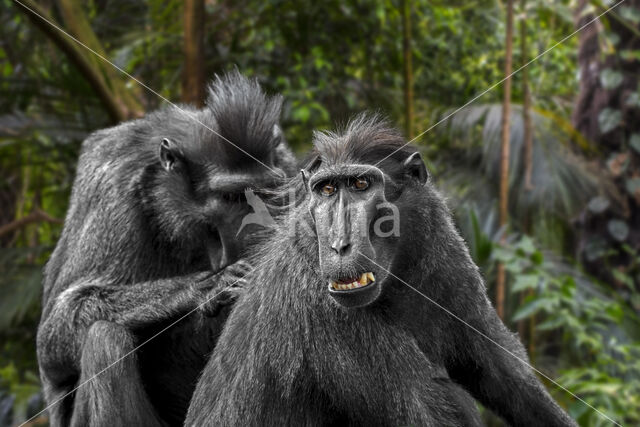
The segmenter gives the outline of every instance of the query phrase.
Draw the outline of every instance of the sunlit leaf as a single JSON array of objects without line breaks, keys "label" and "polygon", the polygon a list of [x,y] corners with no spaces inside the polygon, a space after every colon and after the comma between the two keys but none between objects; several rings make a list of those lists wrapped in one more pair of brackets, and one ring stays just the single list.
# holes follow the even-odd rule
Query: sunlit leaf
[{"label": "sunlit leaf", "polygon": [[598,122],[600,130],[603,134],[607,133],[611,131],[619,126],[622,120],[622,113],[618,110],[606,107],[600,112],[598,116]]},{"label": "sunlit leaf", "polygon": [[640,178],[630,178],[625,181],[625,189],[626,187],[628,193],[635,196],[636,195],[640,193]]},{"label": "sunlit leaf", "polygon": [[557,304],[557,300],[553,298],[543,298],[539,299],[536,299],[519,307],[513,315],[511,320],[514,322],[527,318],[538,312],[542,310],[550,310],[554,308]]},{"label": "sunlit leaf", "polygon": [[636,7],[628,6],[621,6],[619,12],[620,15],[625,19],[633,23],[633,24],[637,24],[640,23],[640,9],[639,11]]},{"label": "sunlit leaf", "polygon": [[621,72],[614,70],[610,68],[606,68],[600,72],[600,81],[602,86],[606,89],[612,90],[619,86],[623,80],[623,76]]},{"label": "sunlit leaf", "polygon": [[607,228],[611,236],[615,239],[619,241],[625,241],[629,234],[629,228],[627,224],[620,220],[614,219],[607,222]]},{"label": "sunlit leaf", "polygon": [[632,107],[640,108],[640,94],[636,91],[634,91],[629,94],[626,100],[625,104]]},{"label": "sunlit leaf", "polygon": [[636,152],[640,154],[640,134],[636,133],[633,133],[630,137],[629,144]]},{"label": "sunlit leaf", "polygon": [[610,205],[609,200],[602,196],[598,196],[591,199],[588,204],[588,209],[592,212],[598,214],[604,212]]},{"label": "sunlit leaf", "polygon": [[536,325],[536,329],[541,331],[557,329],[558,328],[564,324],[563,317],[559,316],[554,316]]},{"label": "sunlit leaf", "polygon": [[523,274],[516,277],[514,282],[511,286],[510,290],[513,292],[520,292],[527,289],[535,289],[540,279],[539,275],[533,274]]}]

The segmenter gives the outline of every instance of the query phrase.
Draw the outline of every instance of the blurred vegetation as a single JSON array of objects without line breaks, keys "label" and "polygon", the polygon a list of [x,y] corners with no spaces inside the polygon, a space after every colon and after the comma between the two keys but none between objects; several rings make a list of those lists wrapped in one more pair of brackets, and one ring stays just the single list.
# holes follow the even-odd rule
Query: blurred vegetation
[{"label": "blurred vegetation", "polygon": [[[465,103],[502,79],[505,53],[505,5],[497,0],[449,1],[410,0],[413,117],[405,117],[402,0],[293,1],[277,0],[206,0],[201,61],[206,77],[236,67],[245,74],[257,77],[268,91],[282,93],[286,100],[282,121],[287,139],[297,152],[304,153],[309,147],[312,130],[333,127],[362,109],[381,110],[401,126],[411,119],[415,135],[432,128],[417,140],[433,173],[449,197],[459,225],[485,277],[491,296],[499,261],[507,271],[506,321],[525,341],[534,367],[622,425],[640,425],[640,153],[640,88],[640,1],[630,0],[576,36],[555,47],[528,67],[533,109],[532,189],[526,188],[523,178],[524,127],[521,103],[524,97],[520,72],[513,77],[509,177],[509,227],[498,227],[497,215],[500,147],[501,87],[494,88],[469,106]],[[92,131],[164,106],[163,101],[84,49],[52,30],[9,0],[0,0],[0,387],[0,425],[20,423],[41,408],[34,340],[40,310],[41,270],[60,234],[81,141]],[[26,1],[92,48],[166,98],[179,103],[184,69],[182,2],[149,0]],[[514,69],[541,54],[614,1],[530,0],[516,6],[516,21],[523,24],[526,43],[514,42]],[[550,391],[581,425],[608,425],[606,418],[544,378]]]}]

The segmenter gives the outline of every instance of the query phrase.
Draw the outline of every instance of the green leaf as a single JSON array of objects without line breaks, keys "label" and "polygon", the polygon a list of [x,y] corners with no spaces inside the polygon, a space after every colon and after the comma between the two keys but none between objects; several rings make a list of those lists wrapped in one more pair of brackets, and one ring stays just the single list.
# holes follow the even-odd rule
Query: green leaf
[{"label": "green leaf", "polygon": [[539,330],[552,330],[557,328],[563,325],[564,321],[562,316],[554,316],[536,325],[536,329]]},{"label": "green leaf", "polygon": [[589,210],[594,213],[599,214],[605,211],[610,205],[609,200],[604,197],[600,196],[596,196],[589,201],[588,206]]},{"label": "green leaf", "polygon": [[612,219],[607,224],[607,228],[611,236],[615,239],[620,242],[625,240],[628,236],[629,232],[629,228],[627,224],[623,221],[616,219]]},{"label": "green leaf", "polygon": [[543,298],[539,299],[533,300],[525,304],[518,308],[512,317],[512,321],[515,322],[529,317],[543,309],[551,309],[555,307],[557,303],[557,299],[547,298]]},{"label": "green leaf", "polygon": [[640,193],[640,178],[630,178],[625,181],[625,187],[628,193],[635,196],[639,191]]},{"label": "green leaf", "polygon": [[603,35],[606,40],[613,46],[616,46],[620,41],[620,36],[616,33],[615,32],[606,30],[607,31],[603,31]]},{"label": "green leaf", "polygon": [[309,120],[310,114],[310,109],[306,106],[301,106],[293,110],[292,117],[297,120],[302,122],[306,122]]},{"label": "green leaf", "polygon": [[530,258],[534,265],[540,265],[543,263],[544,259],[543,255],[541,251],[535,251],[535,252],[531,254]]},{"label": "green leaf", "polygon": [[491,256],[496,260],[503,262],[510,262],[513,258],[513,254],[512,252],[500,247],[494,247]]},{"label": "green leaf", "polygon": [[516,249],[521,249],[525,254],[529,254],[534,253],[536,249],[533,243],[533,240],[528,236],[524,235],[518,242],[516,245]]},{"label": "green leaf", "polygon": [[614,269],[611,270],[615,279],[620,282],[624,284],[632,290],[634,289],[634,285],[633,280],[629,275],[622,272],[614,268]]},{"label": "green leaf", "polygon": [[622,120],[622,115],[621,111],[615,109],[609,108],[604,108],[598,116],[598,122],[600,130],[604,134],[609,132],[619,126]]},{"label": "green leaf", "polygon": [[527,289],[535,289],[540,279],[540,277],[536,274],[524,274],[516,276],[515,281],[511,287],[511,292],[520,292]]},{"label": "green leaf", "polygon": [[618,71],[614,70],[610,68],[605,68],[607,69],[602,70],[600,74],[600,81],[602,86],[606,89],[614,89],[619,86],[622,82],[624,78],[622,74]]},{"label": "green leaf", "polygon": [[570,406],[568,410],[568,411],[572,418],[577,420],[579,418],[585,414],[591,411],[591,408],[581,401],[574,401]]},{"label": "green leaf", "polygon": [[630,137],[629,144],[636,152],[640,154],[640,134],[636,133],[633,133]]},{"label": "green leaf", "polygon": [[628,60],[636,60],[640,61],[640,50],[621,50],[620,55],[623,59]]},{"label": "green leaf", "polygon": [[640,23],[640,10],[630,6],[624,6],[620,8],[619,13],[623,18],[633,23],[633,24],[637,24]]},{"label": "green leaf", "polygon": [[626,101],[626,105],[629,106],[633,107],[640,108],[640,94],[636,91],[630,93]]}]

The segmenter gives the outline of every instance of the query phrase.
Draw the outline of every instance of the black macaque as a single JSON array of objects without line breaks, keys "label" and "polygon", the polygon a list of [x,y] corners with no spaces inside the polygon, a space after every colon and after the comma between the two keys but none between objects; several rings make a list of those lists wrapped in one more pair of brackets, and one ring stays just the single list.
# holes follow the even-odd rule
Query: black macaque
[{"label": "black macaque", "polygon": [[239,297],[193,395],[186,426],[223,425],[397,425],[464,426],[481,424],[472,396],[511,424],[519,426],[563,426],[575,424],[552,399],[530,368],[499,346],[526,360],[526,352],[515,335],[509,332],[490,305],[482,279],[454,225],[445,203],[430,181],[420,154],[381,119],[363,115],[352,121],[343,133],[317,133],[314,139],[315,160],[309,162],[300,179],[294,177],[281,191],[295,194],[287,212],[276,218],[274,230],[255,250],[251,258],[255,269],[248,273],[245,293]]},{"label": "black macaque", "polygon": [[[166,109],[94,134],[84,141],[63,233],[45,269],[43,309],[37,340],[40,371],[52,426],[127,426],[182,425],[198,378],[227,315],[224,305],[231,303],[235,293],[229,287],[246,272],[246,263],[239,261],[251,231],[249,226],[236,237],[242,217],[251,211],[243,197],[245,188],[278,186],[284,176],[294,174],[295,159],[284,140],[278,126],[282,98],[266,96],[255,81],[248,80],[236,71],[214,81],[210,87],[207,105],[202,111],[187,107]],[[204,322],[201,316],[191,316],[154,339],[132,355],[132,349],[211,298],[203,313],[213,316],[222,309],[223,314]],[[123,361],[110,365],[127,354]]]}]

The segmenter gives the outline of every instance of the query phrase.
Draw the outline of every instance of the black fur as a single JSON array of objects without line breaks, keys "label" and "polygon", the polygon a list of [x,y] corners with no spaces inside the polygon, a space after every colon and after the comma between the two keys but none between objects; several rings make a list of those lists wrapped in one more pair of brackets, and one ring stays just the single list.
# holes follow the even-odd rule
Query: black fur
[{"label": "black fur", "polygon": [[[91,135],[83,144],[64,229],[45,271],[43,309],[38,334],[38,357],[46,401],[50,405],[119,356],[125,355],[142,341],[196,307],[243,272],[238,264],[214,275],[211,262],[216,259],[222,268],[242,253],[227,251],[223,257],[222,235],[249,210],[241,203],[227,203],[209,189],[210,179],[223,174],[232,177],[267,177],[276,183],[275,174],[251,158],[223,140],[228,139],[245,152],[278,171],[292,173],[294,157],[276,130],[281,100],[264,96],[259,87],[236,72],[217,80],[211,89],[207,106],[202,112],[188,107],[169,108]],[[187,320],[146,345],[143,350],[100,375],[48,410],[52,426],[89,425],[143,425],[181,424],[198,374],[212,348],[225,315],[209,320],[197,341],[192,339],[199,322]],[[171,162],[160,163],[160,149],[162,138],[167,138],[172,151],[163,155]],[[222,137],[202,128],[199,122],[219,133]],[[140,360],[141,376],[134,358]]]},{"label": "black fur", "polygon": [[[197,386],[186,422],[186,426],[217,425],[476,425],[480,422],[473,400],[466,391],[513,425],[574,425],[570,418],[556,405],[530,368],[401,282],[408,283],[482,333],[526,361],[527,357],[517,338],[502,324],[487,298],[483,281],[454,225],[442,198],[429,181],[423,185],[403,172],[402,162],[416,150],[408,145],[380,164],[388,180],[387,191],[400,211],[401,232],[391,264],[392,276],[388,276],[380,298],[370,305],[360,308],[344,308],[328,296],[327,282],[319,266],[318,236],[306,224],[310,223],[309,194],[298,177],[289,183],[296,193],[289,211],[278,219],[275,231],[254,253],[255,270],[247,276],[250,286],[234,307],[213,354]],[[362,116],[353,121],[342,134],[317,134],[315,143],[316,171],[357,163],[372,165],[405,144],[397,132],[376,118]]]},{"label": "black fur", "polygon": [[251,141],[250,145],[242,145],[239,150],[227,141],[223,141],[215,136],[204,127],[195,128],[199,141],[211,141],[213,150],[209,152],[225,164],[247,164],[247,153],[263,161],[269,160],[276,150],[281,142],[281,133],[279,128],[273,128],[278,124],[282,103],[282,96],[269,97],[262,92],[257,81],[242,78],[241,74],[236,70],[214,80],[208,88],[209,94],[207,102],[207,108],[203,112],[203,121],[208,122],[216,121],[218,125],[218,132],[230,141],[237,145],[236,141]]}]

